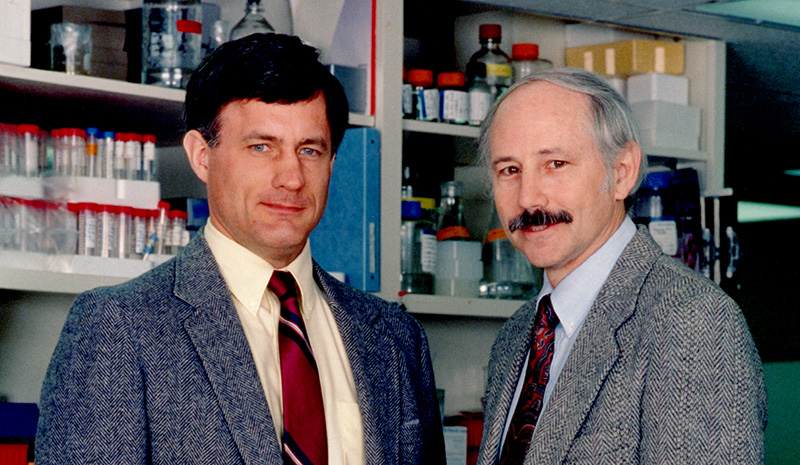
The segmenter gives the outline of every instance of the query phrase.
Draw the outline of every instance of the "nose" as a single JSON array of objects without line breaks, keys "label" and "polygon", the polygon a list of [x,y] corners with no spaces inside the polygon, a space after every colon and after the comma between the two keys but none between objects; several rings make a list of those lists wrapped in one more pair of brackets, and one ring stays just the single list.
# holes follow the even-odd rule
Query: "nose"
[{"label": "nose", "polygon": [[296,191],[302,188],[305,183],[305,177],[302,164],[298,155],[293,153],[282,153],[276,159],[273,167],[275,171],[273,178],[273,187],[278,188],[284,188],[292,191]]},{"label": "nose", "polygon": [[548,202],[547,198],[544,180],[535,171],[529,170],[524,170],[521,175],[520,185],[518,197],[519,206],[529,211],[539,208],[545,208]]}]

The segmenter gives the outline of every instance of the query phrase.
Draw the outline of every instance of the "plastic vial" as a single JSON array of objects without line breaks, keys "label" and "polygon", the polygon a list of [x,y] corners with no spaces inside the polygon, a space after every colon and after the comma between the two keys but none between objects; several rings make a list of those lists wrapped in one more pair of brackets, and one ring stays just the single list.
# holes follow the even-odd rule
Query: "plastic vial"
[{"label": "plastic vial", "polygon": [[147,181],[152,181],[156,179],[156,144],[155,146],[156,139],[155,135],[150,134],[146,134],[141,138],[143,139],[142,150],[142,180]]},{"label": "plastic vial", "polygon": [[66,175],[71,176],[84,176],[86,163],[86,134],[84,130],[76,128],[65,128],[64,132],[66,151],[68,154],[69,163]]},{"label": "plastic vial", "polygon": [[121,259],[130,258],[133,251],[133,208],[129,206],[119,206],[117,213],[117,237],[116,256]]},{"label": "plastic vial", "polygon": [[130,258],[142,258],[144,254],[147,240],[147,228],[150,215],[150,211],[145,209],[133,209],[132,225],[133,241],[132,240],[133,249]]},{"label": "plastic vial", "polygon": [[[409,293],[432,294],[434,290],[434,277],[435,267],[431,269],[425,266],[425,247],[431,247],[430,243],[425,240],[426,235],[435,237],[433,231],[434,226],[432,222],[423,218],[421,205],[419,201],[407,200],[402,202],[402,218],[400,235],[401,239],[401,290]],[[435,251],[435,239],[432,244]]]},{"label": "plastic vial", "polygon": [[470,236],[467,228],[465,222],[462,209],[462,197],[463,187],[459,181],[449,181],[441,184],[441,195],[439,211],[439,218],[437,230],[437,241],[454,240],[469,240]]},{"label": "plastic vial", "polygon": [[98,143],[99,129],[95,127],[90,127],[85,130],[86,136],[86,170],[85,175],[89,177],[96,177],[98,174]]},{"label": "plastic vial", "polygon": [[125,140],[124,151],[124,155],[126,179],[132,180],[136,180],[140,179],[142,148],[142,137],[140,134],[132,133],[128,133]]},{"label": "plastic vial", "polygon": [[245,11],[245,16],[231,29],[230,40],[235,40],[256,33],[264,33],[275,32],[273,28],[264,16],[264,12],[260,5],[260,0],[248,0]]},{"label": "plastic vial", "polygon": [[126,161],[125,157],[126,151],[125,149],[127,141],[130,137],[128,133],[119,132],[115,134],[114,149],[114,157],[113,168],[114,178],[120,180],[127,179],[126,165]]},{"label": "plastic vial", "polygon": [[437,121],[439,113],[439,92],[433,85],[433,71],[425,69],[416,69],[408,71],[408,80],[412,87],[412,95],[414,103],[415,113],[415,119],[422,121]]},{"label": "plastic vial", "polygon": [[170,203],[163,201],[157,203],[157,208],[155,211],[154,232],[157,236],[158,240],[157,245],[155,249],[155,253],[164,255],[167,244],[167,233],[169,229],[169,219]]},{"label": "plastic vial", "polygon": [[17,131],[19,138],[19,147],[20,145],[19,156],[20,160],[18,164],[20,170],[19,174],[30,177],[34,177],[38,175],[39,165],[39,134],[40,130],[38,126],[30,124],[21,124],[17,126]]},{"label": "plastic vial", "polygon": [[437,83],[440,93],[440,120],[444,122],[455,124],[467,124],[469,117],[469,95],[465,88],[465,74],[458,72],[449,72],[445,73],[440,73],[437,78]]},{"label": "plastic vial", "polygon": [[118,222],[117,217],[118,207],[111,205],[99,205],[97,213],[97,240],[96,255],[103,257],[109,258],[117,256],[116,248],[118,245],[117,237]]},{"label": "plastic vial", "polygon": [[17,133],[16,125],[0,123],[0,173],[5,174],[11,174],[16,172]]},{"label": "plastic vial", "polygon": [[175,88],[185,88],[190,74],[200,63],[202,56],[202,8],[200,0],[144,0],[142,14],[142,83]]},{"label": "plastic vial", "polygon": [[97,215],[98,205],[93,203],[77,203],[78,219],[78,255],[91,256],[95,255],[96,242],[97,238]]},{"label": "plastic vial", "polygon": [[144,250],[143,259],[147,259],[152,253],[163,253],[164,248],[165,236],[159,234],[159,226],[160,210],[156,209],[157,210],[149,210],[148,215],[146,235],[146,240]]},{"label": "plastic vial", "polygon": [[538,44],[528,43],[517,43],[512,46],[512,56],[513,82],[517,82],[523,77],[535,72],[553,68],[553,64],[548,60],[539,58],[539,48]]},{"label": "plastic vial", "polygon": [[[472,55],[468,64],[468,70],[479,71],[480,67],[470,67],[469,65],[473,63],[482,63],[485,67],[485,79],[490,91],[493,102],[512,84],[512,67],[510,62],[510,58],[500,47],[502,36],[502,27],[498,24],[483,24],[479,26],[479,40],[481,47],[479,51]],[[475,77],[471,75],[469,78],[470,82]]]},{"label": "plastic vial", "polygon": [[103,137],[102,152],[101,156],[102,158],[102,177],[108,179],[114,179],[114,163],[115,141],[115,132],[111,131],[104,131],[102,137]]},{"label": "plastic vial", "polygon": [[164,253],[171,254],[177,254],[183,246],[183,238],[187,223],[188,217],[188,213],[180,210],[172,210],[168,212],[169,224],[169,229],[166,249]]}]

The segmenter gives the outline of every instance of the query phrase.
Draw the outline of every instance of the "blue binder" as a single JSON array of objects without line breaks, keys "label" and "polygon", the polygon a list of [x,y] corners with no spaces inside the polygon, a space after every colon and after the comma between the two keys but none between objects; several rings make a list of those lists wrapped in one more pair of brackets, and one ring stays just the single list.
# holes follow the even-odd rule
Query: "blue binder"
[{"label": "blue binder", "polygon": [[310,236],[312,256],[326,271],[344,273],[346,283],[368,292],[380,291],[380,151],[379,132],[372,128],[353,128],[347,130],[334,162],[326,210],[320,222]]}]

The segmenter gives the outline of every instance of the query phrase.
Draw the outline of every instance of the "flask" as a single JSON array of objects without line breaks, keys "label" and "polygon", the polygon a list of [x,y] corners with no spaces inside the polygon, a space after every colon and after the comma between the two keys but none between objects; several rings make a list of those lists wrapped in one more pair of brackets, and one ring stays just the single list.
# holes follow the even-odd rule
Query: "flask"
[{"label": "flask", "polygon": [[414,200],[403,200],[402,204],[401,241],[401,290],[408,293],[433,294],[435,262],[431,263],[431,253],[435,254],[435,240],[434,225],[428,218],[424,218],[421,202]]},{"label": "flask", "polygon": [[439,218],[437,230],[437,241],[458,240],[469,240],[470,236],[464,220],[461,201],[462,197],[463,187],[459,181],[449,181],[441,184],[441,194],[439,212]]},{"label": "flask", "polygon": [[[474,63],[482,63],[485,67],[485,79],[490,91],[493,102],[512,84],[512,68],[509,56],[505,52],[501,50],[500,45],[502,37],[502,27],[498,24],[483,24],[479,26],[479,40],[481,47],[479,51],[472,55],[470,59],[467,67],[476,71],[480,69],[470,65]],[[473,77],[474,76],[470,76],[470,81]]]},{"label": "flask", "polygon": [[413,69],[408,72],[408,80],[412,87],[412,94],[415,112],[415,119],[422,121],[434,121],[438,120],[440,102],[439,101],[439,92],[433,85],[433,71],[426,69]]},{"label": "flask", "polygon": [[202,57],[202,9],[200,0],[144,0],[142,15],[142,83],[175,88],[185,88],[190,74],[199,64]]},{"label": "flask", "polygon": [[493,217],[483,245],[482,257],[483,263],[483,278],[479,290],[479,296],[486,298],[511,299],[529,299],[540,290],[543,277],[542,270],[533,267],[524,255],[514,247],[508,238],[495,210],[493,209]]},{"label": "flask", "polygon": [[260,5],[260,0],[248,0],[245,12],[245,16],[231,29],[230,36],[230,40],[235,40],[256,33],[263,33],[274,32],[274,28],[272,27],[264,16],[264,12]]},{"label": "flask", "polygon": [[467,124],[469,117],[469,97],[465,87],[465,77],[463,73],[457,72],[448,72],[444,73],[440,73],[437,78],[437,84],[440,94],[440,110],[439,119],[444,122],[455,124]]},{"label": "flask", "polygon": [[513,82],[517,82],[523,77],[538,71],[549,69],[553,68],[553,64],[548,60],[539,58],[539,49],[538,44],[528,43],[517,43],[512,46],[512,70]]}]

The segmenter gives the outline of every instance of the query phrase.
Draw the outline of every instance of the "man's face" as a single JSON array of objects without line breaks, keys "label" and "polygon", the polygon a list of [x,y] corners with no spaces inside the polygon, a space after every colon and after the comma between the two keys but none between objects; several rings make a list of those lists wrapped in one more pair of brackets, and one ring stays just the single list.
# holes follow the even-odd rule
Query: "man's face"
[{"label": "man's face", "polygon": [[266,103],[257,100],[235,101],[223,107],[220,113],[219,144],[211,148],[196,131],[190,131],[184,143],[194,170],[207,185],[211,220],[221,232],[277,267],[284,267],[300,254],[309,235],[322,217],[328,196],[328,187],[333,164],[330,128],[327,118],[324,96],[319,95],[309,100],[290,104]]},{"label": "man's face", "polygon": [[537,82],[518,89],[507,97],[498,109],[489,137],[491,160],[491,174],[497,211],[510,240],[534,266],[545,269],[553,287],[598,249],[615,232],[625,215],[624,200],[632,186],[627,180],[633,167],[618,163],[610,171],[602,160],[591,131],[588,96],[545,82]]}]

